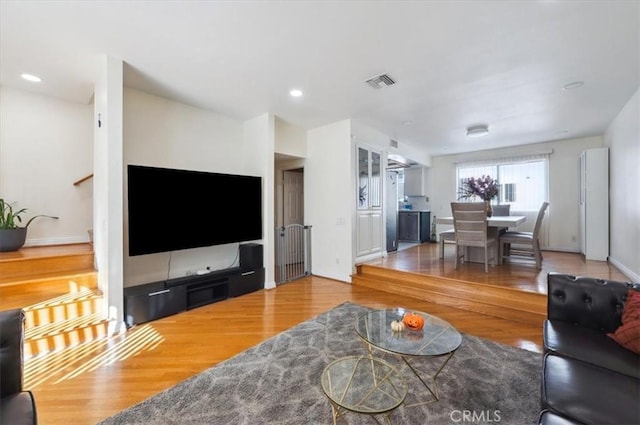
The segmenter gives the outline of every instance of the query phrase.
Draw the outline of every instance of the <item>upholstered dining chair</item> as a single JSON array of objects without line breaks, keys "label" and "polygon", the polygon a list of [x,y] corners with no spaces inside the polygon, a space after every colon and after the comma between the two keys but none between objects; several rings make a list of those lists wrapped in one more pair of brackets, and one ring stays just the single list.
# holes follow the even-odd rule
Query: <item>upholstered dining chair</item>
[{"label": "upholstered dining chair", "polygon": [[533,232],[529,232],[507,231],[499,236],[499,261],[502,265],[504,258],[518,258],[533,259],[537,269],[541,269],[543,259],[540,248],[539,235],[542,222],[549,203],[545,201],[540,208],[535,223]]},{"label": "upholstered dining chair", "polygon": [[489,259],[494,266],[495,264],[495,249],[489,249],[497,243],[497,239],[493,237],[488,237],[488,230],[487,217],[484,203],[480,202],[474,203],[470,203],[452,202],[451,204],[454,226],[456,246],[455,259],[455,267],[457,270],[458,262],[461,258],[465,259],[467,248],[473,247],[482,248],[484,251],[484,256],[485,272],[488,272],[488,267]]},{"label": "upholstered dining chair", "polygon": [[[509,216],[510,214],[510,204],[502,204],[500,205],[496,205],[492,206],[492,216]],[[506,232],[508,229],[507,227],[503,227],[498,229],[498,234],[500,235]]]},{"label": "upholstered dining chair", "polygon": [[510,204],[502,204],[500,205],[492,205],[491,210],[492,208],[492,215],[495,216],[509,216],[510,214]]}]

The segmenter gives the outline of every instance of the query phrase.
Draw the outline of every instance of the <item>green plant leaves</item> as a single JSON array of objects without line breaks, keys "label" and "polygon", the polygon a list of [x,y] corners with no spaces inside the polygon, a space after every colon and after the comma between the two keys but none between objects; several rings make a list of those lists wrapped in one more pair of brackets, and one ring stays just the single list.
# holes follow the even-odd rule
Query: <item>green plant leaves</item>
[{"label": "green plant leaves", "polygon": [[[22,222],[21,214],[26,213],[27,209],[23,208],[19,210],[14,212],[12,206],[7,202],[4,199],[0,198],[0,229],[14,229],[19,227],[18,224]],[[59,217],[52,216],[46,215],[36,215],[27,221],[26,225],[23,227],[27,228],[31,222],[35,219],[39,217],[45,217],[54,219],[58,219]]]}]

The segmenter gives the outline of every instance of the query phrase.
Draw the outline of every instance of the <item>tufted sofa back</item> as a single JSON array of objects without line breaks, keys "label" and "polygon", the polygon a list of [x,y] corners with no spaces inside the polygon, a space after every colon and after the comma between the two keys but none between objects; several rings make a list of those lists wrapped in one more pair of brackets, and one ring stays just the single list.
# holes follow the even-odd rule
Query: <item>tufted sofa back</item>
[{"label": "tufted sofa back", "polygon": [[548,273],[548,319],[567,322],[603,332],[613,332],[621,323],[621,316],[629,289],[639,289],[639,285],[630,283],[585,277],[578,277],[566,274],[554,273]]},{"label": "tufted sofa back", "polygon": [[23,381],[23,355],[24,333],[24,322],[25,318],[24,313],[21,309],[15,309],[0,312],[0,398],[21,392]]}]

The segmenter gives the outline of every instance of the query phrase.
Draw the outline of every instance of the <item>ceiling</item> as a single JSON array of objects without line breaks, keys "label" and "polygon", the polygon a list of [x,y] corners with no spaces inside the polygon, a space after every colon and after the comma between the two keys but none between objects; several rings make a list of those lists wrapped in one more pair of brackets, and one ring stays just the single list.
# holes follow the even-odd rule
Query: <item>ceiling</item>
[{"label": "ceiling", "polygon": [[[431,155],[437,155],[570,138],[600,135],[640,85],[640,2],[614,0],[423,1],[0,1],[0,83],[76,102],[90,103],[102,55],[110,55],[125,61],[125,85],[243,120],[269,112],[289,123],[307,129],[350,118],[374,128],[403,144],[425,148]],[[386,72],[397,84],[374,90],[364,81]],[[466,128],[478,124],[488,124],[489,136],[467,139]],[[43,81],[34,85],[19,78],[25,72],[38,75]],[[583,87],[563,91],[564,84],[581,80]],[[299,99],[288,95],[293,87],[305,92]]]}]

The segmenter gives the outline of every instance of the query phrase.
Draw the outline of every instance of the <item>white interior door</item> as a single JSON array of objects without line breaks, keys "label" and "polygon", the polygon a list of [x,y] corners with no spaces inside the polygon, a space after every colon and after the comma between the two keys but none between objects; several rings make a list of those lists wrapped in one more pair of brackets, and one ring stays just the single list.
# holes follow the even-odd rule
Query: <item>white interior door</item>
[{"label": "white interior door", "polygon": [[[283,193],[284,205],[284,211],[283,222],[284,226],[295,224],[304,225],[304,195],[303,191],[304,177],[302,170],[293,170],[291,171],[284,171],[283,177],[284,187]],[[288,264],[303,262],[304,249],[301,237],[290,241],[287,245],[286,260]],[[295,240],[300,239],[298,244]]]},{"label": "white interior door", "polygon": [[303,183],[304,183],[302,171],[294,170],[296,171],[284,171],[283,181],[284,179],[284,213],[283,222],[285,226],[291,224],[304,224],[303,199]]}]

